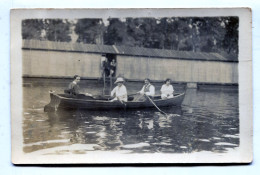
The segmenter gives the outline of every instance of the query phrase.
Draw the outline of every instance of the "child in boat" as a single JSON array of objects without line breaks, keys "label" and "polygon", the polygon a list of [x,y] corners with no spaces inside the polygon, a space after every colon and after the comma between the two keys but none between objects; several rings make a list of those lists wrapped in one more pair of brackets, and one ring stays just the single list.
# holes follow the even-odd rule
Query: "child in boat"
[{"label": "child in boat", "polygon": [[[68,94],[75,97],[79,95],[80,93],[80,88],[78,84],[80,81],[80,77],[79,75],[75,75],[74,78],[73,82],[70,83],[67,89],[64,90],[64,93]],[[86,93],[85,96],[89,96],[92,97],[92,95],[88,93]]]},{"label": "child in boat", "polygon": [[161,98],[164,99],[173,98],[173,96],[174,90],[172,84],[171,86],[171,81],[168,77],[165,81],[165,84],[163,84],[160,91],[161,91]]},{"label": "child in boat", "polygon": [[114,84],[118,84],[117,85],[111,92],[111,97],[115,97],[110,101],[115,101],[117,100],[121,102],[127,102],[127,92],[126,87],[122,84],[124,83],[124,79],[120,77],[118,78],[117,79]]}]

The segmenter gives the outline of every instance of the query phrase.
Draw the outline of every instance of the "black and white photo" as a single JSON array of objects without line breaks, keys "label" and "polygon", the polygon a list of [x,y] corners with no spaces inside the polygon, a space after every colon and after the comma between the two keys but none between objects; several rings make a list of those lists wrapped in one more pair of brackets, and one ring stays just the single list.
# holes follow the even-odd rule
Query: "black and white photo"
[{"label": "black and white photo", "polygon": [[246,8],[235,8],[231,9],[80,9],[46,10],[42,9],[26,10],[12,10],[11,17],[11,77],[12,139],[12,160],[14,164],[86,163],[247,163],[252,161],[252,112],[251,39],[251,11]]}]

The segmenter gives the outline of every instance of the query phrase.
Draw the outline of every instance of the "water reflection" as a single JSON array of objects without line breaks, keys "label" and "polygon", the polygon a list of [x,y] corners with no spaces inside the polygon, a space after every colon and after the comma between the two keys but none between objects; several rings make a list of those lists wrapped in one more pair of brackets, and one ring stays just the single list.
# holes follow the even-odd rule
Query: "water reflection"
[{"label": "water reflection", "polygon": [[[23,122],[24,146],[24,152],[28,153],[38,151],[51,149],[47,154],[66,154],[72,149],[72,153],[79,154],[84,154],[88,151],[94,151],[98,150],[105,151],[119,151],[126,150],[130,153],[153,153],[157,152],[164,153],[186,153],[203,151],[220,152],[224,152],[239,145],[239,133],[238,92],[211,91],[188,89],[182,107],[177,108],[173,107],[163,108],[163,111],[171,115],[167,116],[160,113],[155,109],[148,109],[120,111],[84,111],[80,110],[72,111],[65,111],[61,110],[51,113],[44,113],[42,103],[48,104],[49,98],[35,104],[33,109],[29,104],[24,104],[24,118]],[[30,93],[30,91],[40,92],[43,88],[35,87],[32,89],[26,89],[23,91],[31,97],[25,97],[32,99],[29,103],[34,104],[34,93]]]}]

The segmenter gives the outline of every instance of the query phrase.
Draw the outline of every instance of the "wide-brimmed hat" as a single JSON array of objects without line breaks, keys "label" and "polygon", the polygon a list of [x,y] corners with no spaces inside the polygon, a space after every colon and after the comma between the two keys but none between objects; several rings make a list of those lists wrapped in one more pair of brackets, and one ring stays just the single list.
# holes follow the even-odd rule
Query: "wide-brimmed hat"
[{"label": "wide-brimmed hat", "polygon": [[120,77],[118,78],[117,78],[114,84],[118,83],[119,82],[124,82],[124,79]]}]

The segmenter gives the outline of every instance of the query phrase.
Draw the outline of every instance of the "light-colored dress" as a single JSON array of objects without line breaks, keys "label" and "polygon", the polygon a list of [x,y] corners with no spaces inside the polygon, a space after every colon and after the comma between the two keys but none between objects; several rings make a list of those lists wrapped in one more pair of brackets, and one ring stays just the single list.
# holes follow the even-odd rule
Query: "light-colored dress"
[{"label": "light-colored dress", "polygon": [[172,85],[168,85],[164,84],[163,86],[162,84],[161,91],[161,97],[162,99],[173,98],[173,96],[174,90]]},{"label": "light-colored dress", "polygon": [[127,91],[125,86],[123,84],[121,87],[117,86],[111,91],[111,96],[115,96],[115,98],[110,101],[113,101],[119,100],[127,102]]}]

